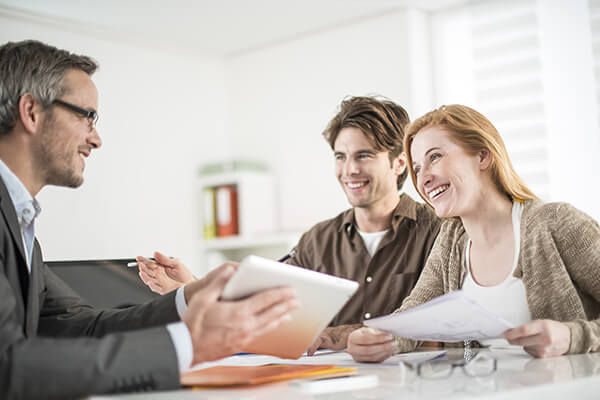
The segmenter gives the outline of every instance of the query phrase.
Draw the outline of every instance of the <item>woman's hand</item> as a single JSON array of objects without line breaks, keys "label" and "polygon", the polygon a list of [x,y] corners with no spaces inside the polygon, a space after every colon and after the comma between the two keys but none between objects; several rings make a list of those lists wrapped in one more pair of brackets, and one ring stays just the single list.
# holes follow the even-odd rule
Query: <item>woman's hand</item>
[{"label": "woman's hand", "polygon": [[360,362],[381,362],[390,357],[394,354],[394,339],[391,334],[379,331],[375,329],[367,327],[363,327],[350,333],[348,339],[347,350],[352,356],[355,361]]},{"label": "woman's hand", "polygon": [[535,357],[541,358],[559,356],[567,353],[570,347],[571,337],[570,329],[564,324],[560,322],[552,320],[535,320],[530,323],[508,330],[502,335],[510,344],[515,345],[523,346],[524,350]]}]

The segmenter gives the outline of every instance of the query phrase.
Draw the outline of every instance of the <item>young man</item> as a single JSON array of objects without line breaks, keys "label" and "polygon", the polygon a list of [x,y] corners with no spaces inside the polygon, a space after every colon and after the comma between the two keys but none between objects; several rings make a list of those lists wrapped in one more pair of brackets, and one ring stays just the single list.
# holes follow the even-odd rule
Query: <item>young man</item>
[{"label": "young man", "polygon": [[90,77],[98,67],[94,60],[34,41],[0,45],[0,384],[0,399],[80,398],[95,393],[179,388],[179,373],[194,363],[212,360],[235,353],[253,337],[277,326],[298,305],[290,288],[263,292],[241,302],[222,302],[218,300],[225,284],[236,268],[227,263],[205,277],[153,302],[123,310],[97,310],[86,304],[42,262],[41,248],[35,237],[34,222],[41,209],[35,197],[45,185],[77,187],[83,183],[83,172],[86,160],[102,143],[97,131],[97,90]]},{"label": "young man", "polygon": [[[309,355],[319,348],[342,349],[346,347],[348,334],[361,326],[363,320],[394,312],[410,292],[418,278],[439,230],[440,221],[428,207],[399,192],[407,176],[406,158],[403,147],[404,129],[410,120],[404,108],[388,100],[371,97],[353,97],[342,102],[338,113],[329,123],[323,134],[333,150],[336,176],[352,207],[334,218],[317,224],[302,236],[288,263],[358,281],[360,288],[311,347]],[[140,275],[143,281],[155,291],[165,293],[194,278],[178,260],[171,260],[156,252],[156,263],[140,258]]]}]

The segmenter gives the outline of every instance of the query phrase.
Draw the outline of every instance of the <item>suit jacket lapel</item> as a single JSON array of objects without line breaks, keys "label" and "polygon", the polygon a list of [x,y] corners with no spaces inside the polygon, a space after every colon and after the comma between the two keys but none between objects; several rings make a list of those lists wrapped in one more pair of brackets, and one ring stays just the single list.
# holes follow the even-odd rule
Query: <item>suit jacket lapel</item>
[{"label": "suit jacket lapel", "polygon": [[23,241],[21,234],[15,209],[7,189],[2,179],[0,177],[0,210],[2,213],[10,232],[14,242],[19,251],[22,263],[17,263],[16,267],[17,267],[24,304],[27,304],[27,294],[29,283],[29,274],[26,268],[27,264]]},{"label": "suit jacket lapel", "polygon": [[8,226],[14,241],[19,249],[22,259],[26,262],[25,252],[22,238],[14,204],[13,204],[7,189],[2,179],[0,177],[0,207]]},{"label": "suit jacket lapel", "polygon": [[31,270],[29,290],[27,301],[26,324],[26,334],[28,337],[32,337],[36,335],[37,331],[41,307],[44,300],[44,273],[43,269],[44,267],[40,247],[37,239],[35,239],[32,254]]}]

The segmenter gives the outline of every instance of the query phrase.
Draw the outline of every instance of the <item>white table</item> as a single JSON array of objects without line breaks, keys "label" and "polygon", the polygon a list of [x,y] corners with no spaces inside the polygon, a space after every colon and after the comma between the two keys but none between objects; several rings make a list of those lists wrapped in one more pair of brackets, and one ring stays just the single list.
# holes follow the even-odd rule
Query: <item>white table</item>
[{"label": "white table", "polygon": [[[498,369],[493,375],[483,378],[466,377],[460,368],[456,368],[449,378],[441,380],[425,380],[417,376],[414,372],[394,363],[382,364],[358,364],[360,374],[376,374],[379,378],[379,386],[366,389],[314,395],[303,393],[289,386],[288,381],[236,389],[185,390],[114,396],[93,396],[92,400],[121,399],[125,400],[148,399],[182,400],[191,399],[287,399],[292,400],[325,399],[337,400],[346,399],[423,399],[471,399],[475,398],[498,399],[558,399],[563,400],[600,399],[600,353],[565,356],[547,359],[535,359],[521,352],[500,349],[490,351],[498,361]],[[328,355],[316,357],[305,357],[297,362],[323,364],[329,362]],[[462,350],[449,351],[448,356],[452,358],[461,358]],[[229,365],[236,364],[238,358],[229,358],[220,363]],[[341,361],[341,365],[351,365]]]}]

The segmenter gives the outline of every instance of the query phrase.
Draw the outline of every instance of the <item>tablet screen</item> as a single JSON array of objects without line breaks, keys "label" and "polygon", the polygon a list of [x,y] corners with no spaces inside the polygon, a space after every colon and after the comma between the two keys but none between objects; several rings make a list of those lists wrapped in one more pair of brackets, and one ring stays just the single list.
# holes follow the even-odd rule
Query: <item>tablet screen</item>
[{"label": "tablet screen", "polygon": [[273,355],[285,358],[299,358],[317,337],[355,292],[359,286],[357,282],[282,263],[256,256],[247,256],[240,264],[239,268],[223,290],[222,298],[226,300],[240,299],[266,289],[283,286],[292,286],[296,291],[297,297],[300,303],[300,307],[291,313],[291,320],[282,324],[274,330],[258,338],[247,347],[244,351],[261,354]]}]

